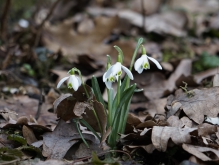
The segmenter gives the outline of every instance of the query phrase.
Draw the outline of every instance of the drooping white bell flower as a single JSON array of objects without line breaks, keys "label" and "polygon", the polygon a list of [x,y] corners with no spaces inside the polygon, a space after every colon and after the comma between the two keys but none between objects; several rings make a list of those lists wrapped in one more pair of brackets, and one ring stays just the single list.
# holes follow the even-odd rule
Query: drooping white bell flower
[{"label": "drooping white bell flower", "polygon": [[144,69],[150,69],[150,65],[148,59],[152,61],[158,68],[159,69],[163,70],[162,69],[162,68],[158,61],[155,59],[151,57],[149,57],[145,54],[144,54],[137,60],[136,61],[134,65],[135,70],[139,73],[139,74],[143,72]]},{"label": "drooping white bell flower", "polygon": [[107,78],[105,77],[107,72],[105,72],[103,76],[103,81],[107,87],[108,89],[112,88],[112,83],[115,82],[116,78],[112,76],[112,73],[109,78]]},{"label": "drooping white bell flower", "polygon": [[64,81],[68,80],[68,88],[72,89],[70,88],[73,88],[76,92],[81,84],[81,82],[80,78],[74,75],[70,75],[70,76],[62,78],[59,82],[57,86],[58,89],[61,85],[62,85]]},{"label": "drooping white bell flower", "polygon": [[128,76],[131,80],[133,80],[133,76],[131,72],[128,68],[124,66],[119,62],[117,62],[117,63],[111,66],[107,71],[107,72],[104,73],[103,78],[103,83],[104,81],[108,89],[110,89],[112,85],[112,83],[116,81],[117,80],[118,82],[118,77],[121,76],[122,72],[122,70],[125,71]]}]

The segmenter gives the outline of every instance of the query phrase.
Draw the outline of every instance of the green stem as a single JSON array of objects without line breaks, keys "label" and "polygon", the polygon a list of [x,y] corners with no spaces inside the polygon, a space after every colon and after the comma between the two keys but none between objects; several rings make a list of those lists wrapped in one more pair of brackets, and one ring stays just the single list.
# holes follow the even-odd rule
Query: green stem
[{"label": "green stem", "polygon": [[95,110],[94,109],[93,107],[92,110],[98,123],[99,128],[101,133],[103,133],[102,126],[101,128],[100,122]]},{"label": "green stem", "polygon": [[121,93],[120,89],[120,85],[121,77],[119,75],[117,85],[117,107],[120,103],[120,93]]},{"label": "green stem", "polygon": [[136,48],[133,54],[131,63],[130,68],[130,70],[131,72],[134,65],[135,59],[138,52],[139,47],[140,47],[143,42],[143,38],[140,38],[138,41]]},{"label": "green stem", "polygon": [[[143,38],[140,38],[138,41],[137,45],[133,54],[130,66],[129,70],[130,69],[131,72],[134,65],[135,60],[138,52],[138,50],[143,42]],[[125,89],[127,89],[129,87],[130,83],[130,79],[128,76],[128,80],[127,80]]]},{"label": "green stem", "polygon": [[82,75],[79,69],[75,68],[73,69],[76,71],[77,71],[81,79],[83,88],[84,88],[87,98],[89,98],[90,97],[88,93],[84,82],[82,78]]},{"label": "green stem", "polygon": [[111,104],[110,106],[111,102],[110,91],[111,90],[107,89],[108,99],[108,127],[112,126],[111,125],[111,121],[112,119],[111,120],[112,115],[111,108]]}]

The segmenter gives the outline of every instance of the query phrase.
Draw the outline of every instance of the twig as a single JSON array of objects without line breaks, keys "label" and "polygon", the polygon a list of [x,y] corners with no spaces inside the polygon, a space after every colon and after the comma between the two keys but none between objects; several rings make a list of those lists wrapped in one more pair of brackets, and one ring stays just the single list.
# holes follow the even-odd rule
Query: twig
[{"label": "twig", "polygon": [[4,60],[3,60],[1,69],[3,70],[6,69],[12,58],[12,54],[9,52],[8,52]]},{"label": "twig", "polygon": [[11,0],[4,0],[6,1],[5,4],[3,13],[1,19],[0,31],[1,33],[0,32],[2,40],[4,41],[6,40],[7,32],[7,19],[11,3]]},{"label": "twig", "polygon": [[142,14],[142,30],[143,32],[146,31],[146,27],[145,29],[146,25],[145,26],[146,23],[145,18],[146,20],[146,14],[145,13],[146,11],[144,7],[144,0],[141,0]]},{"label": "twig", "polygon": [[40,96],[38,106],[37,112],[35,116],[35,118],[37,121],[40,115],[41,109],[43,102],[43,92],[41,88],[40,91]]},{"label": "twig", "polygon": [[39,41],[42,31],[42,29],[46,21],[49,19],[53,12],[56,7],[61,0],[56,0],[58,1],[54,2],[49,12],[46,17],[41,23],[38,27],[37,30],[36,38],[34,43],[34,47],[36,47],[38,45]]}]

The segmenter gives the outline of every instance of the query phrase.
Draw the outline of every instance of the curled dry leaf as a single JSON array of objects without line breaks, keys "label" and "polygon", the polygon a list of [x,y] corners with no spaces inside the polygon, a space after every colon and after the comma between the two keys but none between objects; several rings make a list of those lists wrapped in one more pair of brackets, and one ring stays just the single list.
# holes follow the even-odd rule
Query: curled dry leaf
[{"label": "curled dry leaf", "polygon": [[184,92],[178,92],[182,90],[177,90],[175,94],[177,95],[173,98],[168,98],[172,100],[171,104],[167,105],[170,111],[174,110],[174,109],[173,105],[177,103],[177,102],[181,105],[176,108],[182,109],[188,117],[198,124],[201,124],[204,120],[204,115],[206,115],[209,117],[215,117],[218,115],[219,111],[219,108],[218,110],[217,105],[219,101],[219,87],[213,87],[211,88],[196,89],[188,91],[193,95],[188,95],[188,93]]},{"label": "curled dry leaf", "polygon": [[218,150],[207,147],[196,146],[188,144],[183,144],[182,146],[184,150],[195,156],[203,161],[214,161],[218,162],[219,158],[219,152]]},{"label": "curled dry leaf", "polygon": [[72,99],[72,94],[65,94],[61,96],[52,104],[54,105],[55,113],[57,113],[57,117],[58,117],[66,121],[72,119],[74,117],[76,117],[73,112],[74,107],[76,103],[76,102],[77,101]]},{"label": "curled dry leaf", "polygon": [[217,131],[217,126],[212,125],[207,123],[202,123],[204,124],[200,124],[198,127],[198,136],[210,137],[211,134],[215,134]]},{"label": "curled dry leaf", "polygon": [[187,143],[191,143],[191,139],[190,132],[192,132],[195,130],[197,130],[197,128],[190,128],[184,127],[186,128],[170,127],[165,126],[167,127],[154,126],[152,130],[152,135],[151,140],[152,138],[152,143],[157,150],[165,152],[166,150],[168,145],[168,141],[171,139],[174,143],[180,145],[178,144]]}]

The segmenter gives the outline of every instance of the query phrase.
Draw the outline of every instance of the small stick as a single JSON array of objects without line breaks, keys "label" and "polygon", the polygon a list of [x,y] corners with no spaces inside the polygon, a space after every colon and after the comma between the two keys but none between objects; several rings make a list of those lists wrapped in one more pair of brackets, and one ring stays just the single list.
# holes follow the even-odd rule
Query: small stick
[{"label": "small stick", "polygon": [[144,0],[141,0],[142,14],[142,31],[145,32],[146,30],[146,23],[145,25],[146,21],[145,22],[146,19],[146,14],[145,13],[146,11],[144,7]]},{"label": "small stick", "polygon": [[4,5],[4,10],[1,18],[0,33],[1,37],[3,40],[4,41],[6,40],[7,34],[7,20],[9,12],[9,11],[11,4],[11,0],[6,0],[5,7]]},{"label": "small stick", "polygon": [[44,19],[38,27],[37,30],[36,38],[34,43],[34,47],[36,47],[38,45],[39,41],[42,31],[42,29],[46,21],[49,19],[53,12],[56,7],[61,0],[57,0],[56,3],[55,1],[51,8],[45,19]]}]

